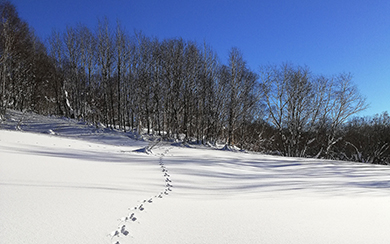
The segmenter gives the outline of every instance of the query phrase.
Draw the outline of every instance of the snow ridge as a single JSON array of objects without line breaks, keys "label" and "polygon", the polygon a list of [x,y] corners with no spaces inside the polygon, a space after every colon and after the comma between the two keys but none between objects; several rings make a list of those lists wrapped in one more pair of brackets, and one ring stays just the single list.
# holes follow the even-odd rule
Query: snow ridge
[{"label": "snow ridge", "polygon": [[[129,208],[130,212],[126,215],[117,220],[121,223],[119,223],[117,229],[113,231],[108,235],[110,238],[113,244],[120,244],[123,238],[129,236],[134,237],[130,233],[130,229],[127,223],[136,223],[140,224],[139,218],[138,216],[143,212],[144,212],[148,205],[153,203],[157,199],[161,199],[166,196],[171,192],[173,187],[171,177],[168,170],[163,161],[163,157],[169,152],[171,148],[167,148],[163,153],[159,154],[159,165],[165,181],[165,185],[164,190],[152,197],[142,200],[140,205],[137,205],[131,208]],[[152,149],[159,144],[162,140],[158,140],[150,144],[146,147],[136,151],[138,152],[142,152],[147,154],[152,153],[153,155]]]}]

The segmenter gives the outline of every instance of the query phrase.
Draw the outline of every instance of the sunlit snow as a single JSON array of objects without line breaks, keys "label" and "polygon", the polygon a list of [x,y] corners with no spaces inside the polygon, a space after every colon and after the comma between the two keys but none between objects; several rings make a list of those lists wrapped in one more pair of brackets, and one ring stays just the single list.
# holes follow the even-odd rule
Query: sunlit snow
[{"label": "sunlit snow", "polygon": [[197,145],[185,145],[159,142],[150,150],[146,150],[150,144],[156,144],[148,140],[134,140],[135,135],[95,127],[73,120],[27,114],[10,111],[7,122],[0,123],[0,243],[216,243],[388,243],[390,220],[390,168],[386,166],[297,158],[287,158],[244,152],[235,152]]}]

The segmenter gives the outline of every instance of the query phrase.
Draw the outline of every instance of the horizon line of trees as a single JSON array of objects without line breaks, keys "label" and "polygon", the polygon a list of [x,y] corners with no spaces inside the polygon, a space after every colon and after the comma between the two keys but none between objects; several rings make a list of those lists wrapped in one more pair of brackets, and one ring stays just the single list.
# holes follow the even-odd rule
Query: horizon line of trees
[{"label": "horizon line of trees", "polygon": [[206,43],[200,44],[179,38],[160,40],[148,37],[139,32],[129,36],[118,21],[115,28],[111,27],[107,19],[101,19],[94,31],[81,24],[73,27],[68,26],[64,32],[53,31],[45,46],[24,21],[20,20],[14,6],[9,1],[1,1],[0,6],[1,21],[0,32],[0,117],[4,118],[7,109],[36,112],[40,114],[65,116],[125,131],[136,130],[139,134],[144,128],[147,133],[187,141],[195,140],[199,143],[211,143],[222,142],[229,146],[237,146],[244,149],[288,156],[309,157],[350,160],[381,164],[390,164],[390,119],[387,112],[370,118],[351,118],[368,106],[353,83],[351,74],[341,74],[328,77],[311,73],[310,68],[289,64],[260,66],[258,73],[250,70],[238,48],[231,48],[226,66],[220,63],[216,53]]}]

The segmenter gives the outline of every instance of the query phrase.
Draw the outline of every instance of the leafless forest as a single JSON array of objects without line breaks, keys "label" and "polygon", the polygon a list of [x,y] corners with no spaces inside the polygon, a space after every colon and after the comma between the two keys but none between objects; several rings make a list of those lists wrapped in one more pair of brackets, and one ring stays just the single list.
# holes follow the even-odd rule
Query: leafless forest
[{"label": "leafless forest", "polygon": [[130,34],[124,30],[119,22],[114,25],[110,24],[108,19],[101,19],[93,30],[83,25],[68,26],[64,32],[54,31],[43,43],[26,23],[20,19],[14,5],[2,0],[0,7],[1,18],[0,33],[0,121],[7,118],[7,109],[73,118],[113,129],[158,135],[166,139],[176,139],[190,143],[223,143],[243,149],[287,156],[310,157],[349,160],[379,164],[390,164],[390,117],[387,112],[369,117],[356,117],[356,114],[367,107],[365,99],[355,87],[352,75],[347,73],[326,76],[313,74],[310,68],[289,64],[258,66],[255,72],[247,66],[243,55],[238,48],[231,48],[225,65],[207,43],[197,43],[179,38],[162,40],[145,36],[141,31]]}]

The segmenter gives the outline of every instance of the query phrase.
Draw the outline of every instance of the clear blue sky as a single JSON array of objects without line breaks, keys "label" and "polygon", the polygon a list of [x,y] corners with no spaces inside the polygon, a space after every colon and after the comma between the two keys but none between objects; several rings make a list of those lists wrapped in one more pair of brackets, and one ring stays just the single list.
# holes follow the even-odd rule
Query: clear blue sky
[{"label": "clear blue sky", "polygon": [[307,65],[316,74],[331,75],[350,71],[354,77],[354,81],[362,95],[366,97],[371,107],[359,115],[372,115],[390,110],[390,0],[384,0],[225,0],[25,0],[10,0],[18,9],[20,17],[35,29],[37,35],[44,40],[51,32],[53,28],[62,31],[67,25],[74,26],[80,22],[91,28],[97,27],[97,18],[106,16],[113,25],[118,18],[131,35],[135,29],[142,31],[148,36],[154,36],[160,39],[177,37],[202,43],[206,41],[219,55],[221,62],[226,63],[228,52],[231,47],[236,46],[241,50],[250,68],[257,72],[260,65],[288,62],[298,65]]}]

